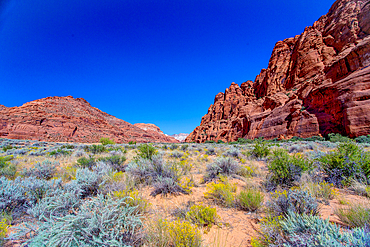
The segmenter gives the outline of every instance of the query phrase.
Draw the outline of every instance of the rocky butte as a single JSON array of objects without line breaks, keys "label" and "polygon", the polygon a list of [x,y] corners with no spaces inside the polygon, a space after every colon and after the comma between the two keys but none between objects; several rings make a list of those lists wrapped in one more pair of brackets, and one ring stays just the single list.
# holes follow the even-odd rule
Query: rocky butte
[{"label": "rocky butte", "polygon": [[337,0],[332,6],[327,14],[323,16],[311,26],[305,28],[304,32],[300,35],[277,42],[273,50],[267,69],[262,69],[254,82],[250,81],[244,82],[240,86],[234,83],[223,93],[216,94],[214,104],[209,107],[208,112],[202,119],[200,125],[187,137],[186,142],[202,142],[209,140],[235,141],[239,138],[247,138],[251,139],[262,137],[269,139],[275,138],[306,137],[336,133],[353,137],[370,134],[370,0]]},{"label": "rocky butte", "polygon": [[178,142],[178,141],[163,134],[163,132],[147,131],[133,125],[106,113],[92,106],[85,99],[69,97],[49,97],[29,102],[19,107],[12,107],[10,108],[0,105],[0,138],[21,139],[27,139],[44,141],[67,142],[95,143],[99,141],[101,137],[108,137],[118,143],[133,141],[140,142]]}]

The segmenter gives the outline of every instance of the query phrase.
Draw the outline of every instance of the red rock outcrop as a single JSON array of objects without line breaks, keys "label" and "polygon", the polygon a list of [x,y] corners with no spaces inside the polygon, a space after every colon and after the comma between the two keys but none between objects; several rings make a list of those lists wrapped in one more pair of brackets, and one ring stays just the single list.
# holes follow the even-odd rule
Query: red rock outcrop
[{"label": "red rock outcrop", "polygon": [[69,97],[50,97],[29,102],[19,107],[0,107],[0,138],[21,139],[27,139],[45,141],[72,142],[92,143],[99,142],[101,137],[107,137],[112,139],[118,143],[133,141],[140,142],[175,142],[177,141],[163,134],[147,132],[142,129],[106,113],[92,106],[85,99]]},{"label": "red rock outcrop", "polygon": [[300,35],[277,42],[273,50],[267,69],[262,69],[254,82],[248,81],[239,86],[234,83],[223,93],[217,94],[213,105],[208,109],[208,113],[203,117],[201,123],[187,138],[187,142],[202,142],[209,140],[235,141],[239,138],[251,138],[264,137],[268,139],[276,138],[305,137],[316,135],[326,135],[333,132],[353,137],[370,134],[370,0],[337,0],[327,14],[323,16],[311,26],[305,28],[304,32]]},{"label": "red rock outcrop", "polygon": [[142,129],[147,132],[153,134],[151,135],[157,136],[157,135],[161,137],[162,136],[166,136],[170,141],[175,143],[179,142],[179,141],[171,136],[165,135],[158,126],[157,126],[153,124],[137,123],[133,125],[141,129]]}]

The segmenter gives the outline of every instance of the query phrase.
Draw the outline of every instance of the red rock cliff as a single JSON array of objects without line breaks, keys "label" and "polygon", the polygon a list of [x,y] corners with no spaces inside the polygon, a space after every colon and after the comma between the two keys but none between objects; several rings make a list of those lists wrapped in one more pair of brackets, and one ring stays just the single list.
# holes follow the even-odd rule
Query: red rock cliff
[{"label": "red rock cliff", "polygon": [[302,34],[277,42],[273,50],[267,69],[262,69],[254,82],[250,81],[245,82],[239,86],[234,83],[223,93],[217,94],[207,113],[202,119],[201,124],[187,137],[186,142],[202,142],[209,140],[235,141],[239,138],[251,138],[263,137],[270,139],[277,137],[307,137],[315,135],[326,135],[333,132],[353,137],[370,134],[370,0],[337,0],[327,14],[323,16],[311,26],[306,28]]},{"label": "red rock cliff", "polygon": [[99,110],[91,105],[85,100],[81,98],[76,99],[70,96],[65,97],[50,97],[29,102],[19,107],[13,107],[9,108],[0,106],[0,138],[23,139],[27,139],[44,141],[73,142],[81,142],[86,143],[99,142],[101,137],[107,137],[112,139],[118,143],[133,141],[142,142],[177,142],[172,138],[168,137],[164,134],[147,132],[131,124]]}]

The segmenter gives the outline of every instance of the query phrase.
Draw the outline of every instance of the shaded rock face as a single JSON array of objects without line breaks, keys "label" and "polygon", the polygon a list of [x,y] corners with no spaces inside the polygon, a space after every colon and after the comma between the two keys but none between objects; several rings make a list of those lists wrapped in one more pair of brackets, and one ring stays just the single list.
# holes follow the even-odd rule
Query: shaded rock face
[{"label": "shaded rock face", "polygon": [[165,135],[158,126],[157,126],[153,124],[137,123],[133,125],[141,129],[142,129],[147,132],[152,134],[152,135],[161,137],[163,136],[166,138],[167,142],[173,142],[175,143],[179,142],[179,141],[171,136]]},{"label": "shaded rock face", "polygon": [[370,134],[370,66],[370,0],[337,0],[327,14],[323,16],[311,26],[305,28],[304,32],[300,35],[277,42],[273,50],[267,69],[262,69],[254,82],[248,81],[240,85],[234,83],[223,93],[217,94],[213,105],[208,109],[208,113],[203,117],[201,123],[187,138],[186,142],[202,142],[209,140],[235,141],[239,138],[254,138],[263,137],[267,139],[278,138],[289,138],[293,136],[308,137],[315,135],[326,135],[330,133],[339,133],[353,137]]},{"label": "shaded rock face", "polygon": [[45,141],[72,142],[92,143],[99,142],[101,137],[107,137],[119,143],[132,141],[143,142],[173,142],[177,141],[162,134],[158,133],[153,134],[106,113],[92,106],[85,99],[68,96],[66,97],[50,97],[29,102],[19,107],[0,107],[0,138],[21,139],[25,139]]}]

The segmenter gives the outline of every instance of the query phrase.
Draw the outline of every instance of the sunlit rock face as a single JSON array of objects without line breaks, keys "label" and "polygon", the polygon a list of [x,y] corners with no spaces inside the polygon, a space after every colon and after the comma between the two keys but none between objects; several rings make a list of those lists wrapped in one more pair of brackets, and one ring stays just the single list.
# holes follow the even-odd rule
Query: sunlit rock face
[{"label": "sunlit rock face", "polygon": [[85,99],[68,96],[66,97],[49,97],[29,102],[19,107],[14,107],[8,108],[0,105],[0,138],[21,139],[25,139],[45,141],[70,142],[94,143],[99,142],[101,137],[107,137],[119,143],[132,141],[141,142],[177,142],[176,140],[160,133],[146,131],[131,124],[106,113],[92,106]]},{"label": "sunlit rock face", "polygon": [[268,139],[276,138],[307,137],[332,133],[339,133],[353,137],[370,134],[370,0],[337,0],[327,14],[323,16],[311,26],[305,28],[304,32],[300,35],[277,42],[273,50],[267,69],[262,69],[260,74],[256,77],[254,82],[248,81],[240,85],[234,83],[223,93],[217,94],[214,101],[203,118],[200,125],[187,137],[186,142],[202,142],[209,140],[235,141],[239,138],[252,138],[264,137]]}]

